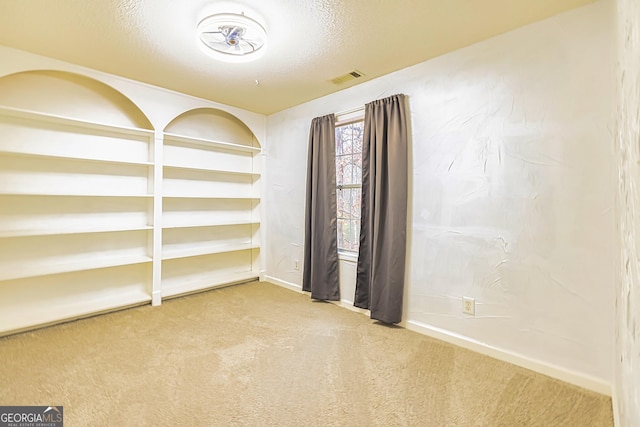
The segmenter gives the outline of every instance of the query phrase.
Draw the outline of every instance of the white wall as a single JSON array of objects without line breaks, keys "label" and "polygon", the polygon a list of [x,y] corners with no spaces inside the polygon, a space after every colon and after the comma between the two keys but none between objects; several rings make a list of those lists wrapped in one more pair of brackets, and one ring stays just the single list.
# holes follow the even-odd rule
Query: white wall
[{"label": "white wall", "polygon": [[617,135],[618,150],[616,159],[619,167],[618,196],[618,205],[620,212],[619,236],[621,241],[620,278],[616,284],[616,311],[617,315],[616,346],[616,383],[615,394],[619,426],[640,426],[640,269],[638,254],[638,239],[640,231],[640,172],[637,165],[640,160],[640,133],[638,112],[640,108],[640,59],[638,55],[640,48],[640,4],[635,0],[618,0],[618,81]]},{"label": "white wall", "polygon": [[[310,120],[314,117],[350,109],[399,92],[409,96],[412,136],[412,163],[406,313],[408,326],[460,338],[497,353],[521,355],[520,361],[532,359],[537,367],[549,366],[550,373],[606,393],[612,378],[612,361],[614,246],[612,107],[613,103],[613,5],[603,0],[386,76],[269,116],[267,121],[266,168],[266,276],[276,282],[294,287],[301,285],[301,271],[294,270],[294,259],[302,260],[306,158]],[[461,314],[461,296],[476,298],[476,317]],[[342,299],[352,300],[353,286],[344,284]]]}]

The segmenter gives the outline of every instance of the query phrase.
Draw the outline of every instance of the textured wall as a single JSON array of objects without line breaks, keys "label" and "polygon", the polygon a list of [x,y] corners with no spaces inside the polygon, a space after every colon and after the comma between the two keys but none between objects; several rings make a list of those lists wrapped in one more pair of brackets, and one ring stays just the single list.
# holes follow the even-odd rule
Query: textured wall
[{"label": "textured wall", "polygon": [[[267,117],[266,176],[267,275],[298,285],[301,273],[293,269],[293,259],[302,259],[305,167],[309,124],[312,117],[353,108],[375,99],[401,92],[409,96],[412,134],[411,196],[406,311],[408,320],[471,338],[485,344],[610,382],[612,378],[613,292],[615,234],[613,200],[613,146],[612,123],[614,68],[612,2],[601,1],[311,102]],[[463,294],[477,299],[476,317],[468,317],[461,312]]]},{"label": "textured wall", "polygon": [[640,175],[638,170],[640,136],[640,5],[637,0],[618,0],[618,77],[619,85],[617,117],[617,131],[619,174],[619,197],[620,219],[619,229],[621,241],[621,280],[617,282],[616,297],[617,328],[616,335],[616,381],[620,426],[640,426],[640,274],[638,240],[640,229]]}]

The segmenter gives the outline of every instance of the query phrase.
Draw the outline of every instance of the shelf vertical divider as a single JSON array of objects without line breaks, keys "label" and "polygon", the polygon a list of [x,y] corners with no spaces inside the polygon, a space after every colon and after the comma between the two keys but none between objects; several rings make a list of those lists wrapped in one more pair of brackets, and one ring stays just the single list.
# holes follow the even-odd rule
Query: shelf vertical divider
[{"label": "shelf vertical divider", "polygon": [[152,266],[152,290],[151,294],[153,307],[161,305],[162,295],[161,283],[162,261],[162,214],[163,210],[162,201],[163,165],[163,132],[156,129],[152,143],[152,148],[153,162],[154,166],[150,172],[153,189],[153,231],[150,243],[153,261]]},{"label": "shelf vertical divider", "polygon": [[[259,179],[253,183],[254,193],[259,195],[259,201],[252,201],[252,213],[251,217],[253,221],[260,221],[259,227],[256,231],[256,224],[252,225],[252,243],[257,243],[253,240],[257,230],[258,245],[262,246],[266,240],[266,226],[261,220],[266,217],[265,212],[266,206],[262,195],[266,193],[266,181],[264,175],[265,154],[263,150],[252,155],[252,168],[254,173],[260,173]],[[260,282],[265,282],[266,250],[261,250],[258,255],[257,266],[252,256],[252,272],[258,276]]]}]

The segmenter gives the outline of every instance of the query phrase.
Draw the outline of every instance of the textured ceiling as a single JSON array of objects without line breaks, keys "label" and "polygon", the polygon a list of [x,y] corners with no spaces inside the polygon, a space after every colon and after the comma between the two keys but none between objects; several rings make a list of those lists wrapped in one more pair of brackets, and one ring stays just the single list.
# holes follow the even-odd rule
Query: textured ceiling
[{"label": "textured ceiling", "polygon": [[[264,114],[269,114],[423,61],[518,27],[588,3],[594,0],[263,0],[259,1],[168,0],[0,0],[0,44],[39,54]],[[236,64],[219,62],[206,55],[197,45],[196,23],[207,15],[221,12],[242,12],[262,22],[270,35],[266,55],[253,62]],[[354,69],[364,72],[365,77],[340,85],[329,81]]]}]

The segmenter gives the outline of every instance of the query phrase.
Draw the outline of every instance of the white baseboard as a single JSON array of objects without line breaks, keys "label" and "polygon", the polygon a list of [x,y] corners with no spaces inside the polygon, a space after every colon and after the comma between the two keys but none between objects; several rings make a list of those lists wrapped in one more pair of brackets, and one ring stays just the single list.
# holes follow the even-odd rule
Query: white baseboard
[{"label": "white baseboard", "polygon": [[162,299],[162,294],[160,290],[157,290],[152,292],[152,306],[157,306],[161,305]]},{"label": "white baseboard", "polygon": [[506,350],[497,348],[461,335],[452,332],[415,321],[407,320],[405,327],[410,330],[441,340],[472,351],[525,368],[562,381],[608,396],[612,396],[612,389],[611,384],[601,379],[582,373],[570,370],[551,364],[534,359]]},{"label": "white baseboard", "polygon": [[271,283],[297,292],[302,293],[302,286],[279,279],[271,276],[265,275],[263,281],[266,281]]},{"label": "white baseboard", "polygon": [[[416,321],[408,320],[399,325],[408,329],[484,355],[531,370],[538,373],[605,395],[614,397],[611,384],[598,378],[582,373],[570,370],[551,364],[527,357],[523,355],[494,347],[465,336],[461,335]],[[301,285],[294,284],[271,276],[265,276],[263,280],[296,292],[303,293]],[[369,310],[354,307],[352,301],[343,300],[332,303],[341,307],[369,316]],[[616,403],[614,400],[614,419],[617,414]]]},{"label": "white baseboard", "polygon": [[[294,284],[271,276],[264,276],[264,281],[277,285],[296,292],[303,293],[307,293],[302,290],[301,285]],[[353,306],[353,301],[343,299],[339,301],[327,301],[339,306],[368,316],[370,313],[370,311]]]},{"label": "white baseboard", "polygon": [[618,391],[617,389],[614,385],[612,388],[611,400],[612,399],[613,416],[614,422],[614,427],[622,427],[620,416],[619,408]]},{"label": "white baseboard", "polygon": [[[278,279],[272,276],[264,276],[264,280],[261,280],[261,282],[268,282],[296,292],[305,293],[302,289],[302,285],[297,285],[294,283],[288,282],[284,280]],[[344,299],[339,301],[326,301],[341,307],[353,311],[357,313],[364,314],[368,316],[371,313],[367,310],[353,306],[353,301]]]},{"label": "white baseboard", "polygon": [[353,301],[342,299],[343,300],[331,302],[334,303],[334,304],[347,309],[367,316],[370,317],[370,310],[360,308],[353,305]]}]

